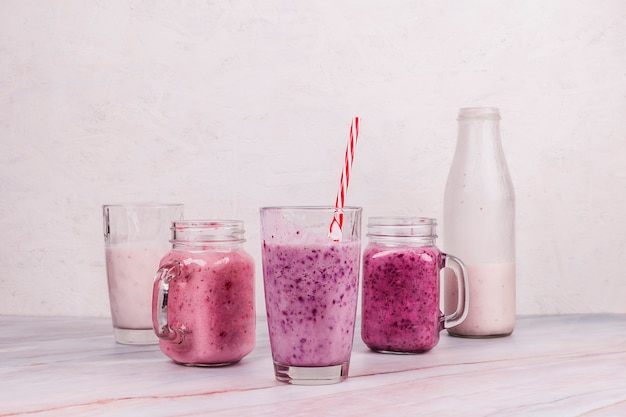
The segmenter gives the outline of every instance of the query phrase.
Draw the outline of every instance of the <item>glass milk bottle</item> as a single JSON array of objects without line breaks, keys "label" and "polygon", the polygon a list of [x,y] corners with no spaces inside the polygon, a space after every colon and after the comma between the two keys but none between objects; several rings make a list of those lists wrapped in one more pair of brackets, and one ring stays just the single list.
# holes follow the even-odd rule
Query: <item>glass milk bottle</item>
[{"label": "glass milk bottle", "polygon": [[[504,336],[511,334],[515,325],[516,301],[515,278],[515,197],[500,138],[499,124],[500,116],[498,108],[460,108],[458,115],[458,135],[455,153],[445,188],[444,203],[444,247],[446,252],[455,254],[464,261],[468,275],[469,291],[469,312],[463,323],[447,330],[451,335],[480,338]],[[446,312],[453,311],[457,303],[456,286],[453,277],[446,276],[444,298]]]}]

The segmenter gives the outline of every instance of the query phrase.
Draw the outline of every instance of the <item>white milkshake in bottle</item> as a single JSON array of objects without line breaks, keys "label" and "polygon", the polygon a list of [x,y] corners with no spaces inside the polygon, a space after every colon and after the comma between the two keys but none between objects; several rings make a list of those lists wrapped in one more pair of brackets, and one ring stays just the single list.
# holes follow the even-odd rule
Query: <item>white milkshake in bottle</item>
[{"label": "white milkshake in bottle", "polygon": [[[444,247],[446,252],[455,254],[465,263],[468,274],[469,292],[469,312],[463,323],[448,330],[451,335],[478,338],[505,336],[511,334],[515,325],[516,294],[515,271],[515,195],[500,139],[499,124],[500,117],[498,108],[461,108],[458,115],[458,136],[456,150],[446,185],[444,200]],[[444,304],[446,313],[454,311],[457,301],[456,287],[450,277],[451,273],[446,271],[444,281]]]}]

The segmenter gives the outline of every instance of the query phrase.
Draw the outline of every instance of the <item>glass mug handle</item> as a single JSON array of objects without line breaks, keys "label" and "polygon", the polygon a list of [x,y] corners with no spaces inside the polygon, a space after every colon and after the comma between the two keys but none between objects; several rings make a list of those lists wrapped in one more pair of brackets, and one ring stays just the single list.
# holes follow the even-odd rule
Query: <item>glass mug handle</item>
[{"label": "glass mug handle", "polygon": [[182,266],[176,259],[160,267],[155,276],[155,281],[156,291],[153,298],[153,325],[155,334],[161,339],[172,343],[179,344],[183,341],[184,333],[183,329],[174,329],[170,327],[168,320],[168,309],[169,285],[172,280],[181,275],[182,271]]},{"label": "glass mug handle", "polygon": [[444,254],[444,268],[450,268],[454,273],[458,291],[457,303],[455,311],[451,314],[444,316],[444,328],[448,328],[456,326],[462,323],[467,316],[469,309],[469,294],[468,275],[464,263],[458,258],[452,255]]}]

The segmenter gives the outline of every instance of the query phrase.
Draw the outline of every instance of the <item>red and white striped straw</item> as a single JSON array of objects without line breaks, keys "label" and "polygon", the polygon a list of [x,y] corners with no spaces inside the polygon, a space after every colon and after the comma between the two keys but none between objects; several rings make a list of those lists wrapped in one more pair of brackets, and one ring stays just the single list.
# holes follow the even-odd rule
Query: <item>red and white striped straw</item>
[{"label": "red and white striped straw", "polygon": [[355,117],[352,122],[350,130],[350,135],[345,154],[345,160],[341,176],[339,189],[336,197],[334,217],[329,228],[329,237],[336,241],[340,241],[342,238],[343,216],[343,208],[345,204],[345,199],[347,192],[352,164],[354,159],[355,149],[359,134],[359,118]]}]

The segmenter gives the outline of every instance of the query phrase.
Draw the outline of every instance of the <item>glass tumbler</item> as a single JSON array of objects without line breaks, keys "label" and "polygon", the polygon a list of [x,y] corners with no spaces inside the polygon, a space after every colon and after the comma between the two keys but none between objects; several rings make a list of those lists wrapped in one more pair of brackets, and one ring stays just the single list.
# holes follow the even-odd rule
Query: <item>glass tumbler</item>
[{"label": "glass tumbler", "polygon": [[266,207],[261,209],[262,257],[266,308],[275,376],[278,380],[294,384],[311,385],[336,383],[347,379],[352,348],[356,314],[360,263],[361,207],[345,207],[336,215],[343,218],[341,238],[330,237],[330,225],[336,214],[335,207]]},{"label": "glass tumbler", "polygon": [[103,212],[105,252],[109,300],[115,341],[122,344],[153,344],[158,342],[152,327],[152,283],[161,258],[168,252],[171,221],[180,220],[183,216],[183,204],[156,204],[130,205],[103,205]]}]

